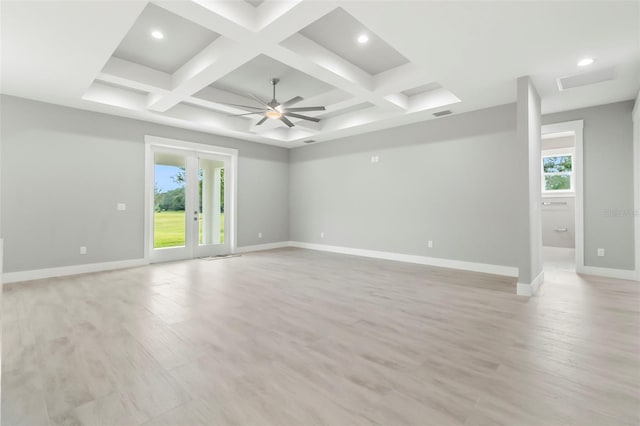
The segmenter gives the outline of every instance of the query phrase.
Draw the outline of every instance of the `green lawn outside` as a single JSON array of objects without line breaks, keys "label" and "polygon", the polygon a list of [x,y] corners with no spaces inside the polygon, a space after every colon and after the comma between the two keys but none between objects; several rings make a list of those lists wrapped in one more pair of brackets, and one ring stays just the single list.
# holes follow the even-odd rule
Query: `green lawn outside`
[{"label": "green lawn outside", "polygon": [[[162,212],[155,212],[154,217],[154,248],[185,246],[185,211],[164,211]],[[221,241],[224,241],[224,214],[221,214],[220,220],[221,224],[221,229],[220,233]],[[199,241],[202,241],[202,222],[200,220]]]}]

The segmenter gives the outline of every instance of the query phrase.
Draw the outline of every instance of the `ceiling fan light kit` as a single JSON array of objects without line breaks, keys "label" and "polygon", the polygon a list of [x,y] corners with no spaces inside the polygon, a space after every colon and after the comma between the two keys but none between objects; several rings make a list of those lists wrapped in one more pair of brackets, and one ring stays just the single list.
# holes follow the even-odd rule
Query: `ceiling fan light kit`
[{"label": "ceiling fan light kit", "polygon": [[320,122],[319,118],[298,114],[298,112],[325,111],[325,106],[318,106],[291,108],[290,106],[300,102],[304,99],[298,95],[281,104],[276,100],[276,85],[281,81],[277,78],[270,79],[273,89],[272,101],[265,102],[252,93],[248,95],[262,106],[256,107],[247,105],[231,104],[225,104],[227,105],[250,109],[254,109],[259,111],[236,114],[233,116],[260,115],[264,116],[255,125],[261,125],[268,119],[277,119],[281,121],[290,128],[296,126],[288,118],[288,117],[301,119],[314,122]]}]

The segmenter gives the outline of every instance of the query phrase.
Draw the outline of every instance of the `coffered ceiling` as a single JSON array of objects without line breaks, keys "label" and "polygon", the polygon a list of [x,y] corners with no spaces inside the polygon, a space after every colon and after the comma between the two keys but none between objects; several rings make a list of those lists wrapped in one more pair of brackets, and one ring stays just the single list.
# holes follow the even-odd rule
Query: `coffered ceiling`
[{"label": "coffered ceiling", "polygon": [[[530,74],[542,97],[544,113],[634,98],[640,86],[640,4],[636,1],[479,2],[270,0],[96,1],[52,1],[2,1],[2,93],[287,147],[301,146],[308,138],[320,141],[430,119],[445,109],[458,113],[515,101],[515,79]],[[324,105],[327,110],[304,113],[320,119],[319,123],[294,118],[292,129],[276,119],[257,125],[262,115],[243,115],[260,107],[255,98],[272,99],[271,78],[280,78],[276,98],[281,102],[299,95],[303,100],[294,107]],[[556,79],[578,75],[574,80],[584,81],[588,73],[610,76],[607,80],[560,91]],[[587,70],[577,66],[577,61],[586,56],[597,59]]]}]

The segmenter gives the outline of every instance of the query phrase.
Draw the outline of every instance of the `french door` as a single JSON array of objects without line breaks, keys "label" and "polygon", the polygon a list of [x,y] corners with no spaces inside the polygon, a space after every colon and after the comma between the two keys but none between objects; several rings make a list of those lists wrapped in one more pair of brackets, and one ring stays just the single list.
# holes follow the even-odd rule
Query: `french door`
[{"label": "french door", "polygon": [[230,171],[231,156],[162,146],[151,145],[148,154],[148,170],[152,175],[153,188],[148,189],[154,193],[149,195],[152,201],[148,205],[151,228],[149,235],[149,256],[151,262],[158,262],[228,254],[231,253],[230,233],[233,217],[227,214],[226,202],[230,202],[233,175]]}]

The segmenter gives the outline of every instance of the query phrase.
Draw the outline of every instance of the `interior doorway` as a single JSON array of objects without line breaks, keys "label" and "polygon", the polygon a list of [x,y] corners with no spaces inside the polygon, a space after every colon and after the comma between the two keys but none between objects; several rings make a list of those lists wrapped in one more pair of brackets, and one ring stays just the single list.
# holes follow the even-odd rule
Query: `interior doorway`
[{"label": "interior doorway", "polygon": [[235,247],[235,164],[237,164],[237,152],[218,147],[146,136],[146,160],[147,164],[146,191],[146,256],[150,262],[159,262],[231,254]]},{"label": "interior doorway", "polygon": [[582,120],[543,126],[542,130],[541,157],[540,161],[541,171],[541,204],[542,236],[543,246],[542,251],[545,272],[556,271],[579,272],[584,266],[583,243],[583,198],[582,185],[583,181],[582,158]]}]

